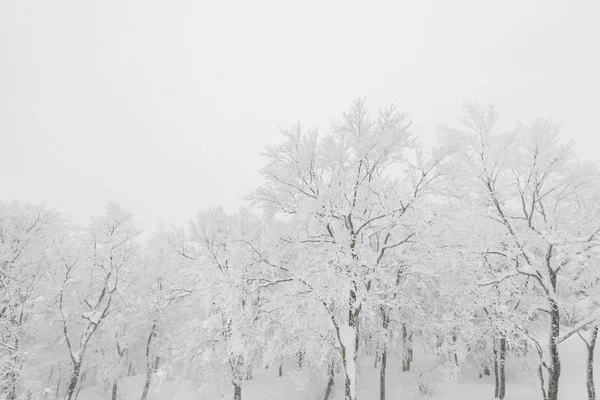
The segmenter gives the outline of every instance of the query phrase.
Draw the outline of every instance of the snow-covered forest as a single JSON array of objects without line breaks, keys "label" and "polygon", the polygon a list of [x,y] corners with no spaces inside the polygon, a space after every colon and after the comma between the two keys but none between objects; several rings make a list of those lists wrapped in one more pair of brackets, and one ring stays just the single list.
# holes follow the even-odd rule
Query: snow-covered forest
[{"label": "snow-covered forest", "polygon": [[246,206],[233,214],[220,207],[202,209],[183,226],[165,224],[145,233],[136,228],[134,214],[111,202],[84,226],[77,226],[63,209],[6,198],[0,205],[0,398],[9,400],[317,399],[321,400],[428,399],[595,399],[594,352],[600,321],[600,171],[596,163],[580,160],[567,132],[561,133],[559,123],[545,116],[504,130],[497,125],[501,114],[491,105],[465,102],[463,116],[440,127],[435,147],[422,145],[408,115],[392,106],[373,111],[359,98],[325,130],[308,129],[298,123],[283,130],[280,142],[265,145],[261,175],[264,183],[245,195]]}]

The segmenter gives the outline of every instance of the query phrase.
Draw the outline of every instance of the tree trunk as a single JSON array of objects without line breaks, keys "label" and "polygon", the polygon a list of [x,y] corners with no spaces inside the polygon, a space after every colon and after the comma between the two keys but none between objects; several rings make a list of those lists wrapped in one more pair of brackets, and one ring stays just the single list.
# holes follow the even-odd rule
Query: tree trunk
[{"label": "tree trunk", "polygon": [[356,358],[351,344],[341,345],[342,351],[342,359],[344,367],[345,375],[345,386],[344,384],[345,392],[344,390],[345,395],[344,400],[356,400],[355,396],[356,384]]},{"label": "tree trunk", "polygon": [[151,330],[147,339],[146,354],[146,376],[142,394],[141,400],[146,400],[148,394],[152,376],[152,373],[156,371],[158,366],[159,361],[159,357],[157,355],[153,361],[151,355],[151,347],[153,338],[156,336],[157,322],[154,320]]},{"label": "tree trunk", "polygon": [[116,379],[113,383],[112,388],[112,393],[111,400],[117,400],[118,396],[118,382]]},{"label": "tree trunk", "polygon": [[[457,352],[454,349],[454,359],[455,363],[457,366],[459,365]],[[458,341],[458,337],[456,332],[454,332],[452,337],[454,345]],[[454,348],[456,349],[456,347]]]},{"label": "tree trunk", "polygon": [[383,340],[380,344],[381,357],[380,378],[380,400],[385,400],[386,396],[386,371],[387,365],[388,343],[388,338],[389,314],[389,310],[386,310],[386,307],[382,306],[380,311],[382,316],[382,329],[384,336]]},{"label": "tree trunk", "polygon": [[71,375],[64,399],[65,400],[74,400],[75,390],[77,386],[80,374],[81,368],[81,361],[77,361],[73,366],[73,369]]},{"label": "tree trunk", "polygon": [[328,370],[328,381],[324,397],[324,400],[329,400],[330,396],[331,396],[334,384],[334,374],[335,372],[334,365],[333,361],[331,361]]},{"label": "tree trunk", "polygon": [[500,385],[499,378],[499,372],[498,353],[498,349],[497,340],[494,336],[493,341],[493,367],[495,383],[495,387],[494,398],[497,399],[499,395],[499,389]]},{"label": "tree trunk", "polygon": [[234,388],[234,395],[233,400],[241,400],[242,398],[242,386],[241,381],[238,383],[234,382],[233,384]]},{"label": "tree trunk", "polygon": [[278,377],[282,377],[283,365],[283,359],[281,359],[279,365],[278,373]]},{"label": "tree trunk", "polygon": [[1,382],[0,391],[0,395],[6,392],[6,400],[17,400],[17,391],[18,371],[20,364],[20,360],[18,355],[19,341],[20,340],[16,339],[14,344],[15,350],[10,350],[7,358],[11,360],[8,364],[12,364],[9,371],[5,374],[3,382]]},{"label": "tree trunk", "polygon": [[594,354],[595,346],[598,334],[599,326],[594,326],[591,339],[589,343],[586,343],[588,352],[587,363],[587,379],[586,379],[588,395],[588,400],[596,400],[595,392],[594,371],[593,366]]},{"label": "tree trunk", "polygon": [[550,300],[550,315],[551,319],[549,347],[550,363],[550,367],[548,371],[548,388],[547,392],[548,400],[558,400],[559,379],[561,372],[561,363],[558,348],[558,341],[560,334],[560,317],[558,304],[554,300]]},{"label": "tree trunk", "polygon": [[499,384],[498,399],[503,400],[505,397],[506,388],[505,373],[506,346],[506,338],[503,334],[500,339],[499,348],[499,359],[498,363],[499,373]]},{"label": "tree trunk", "polygon": [[87,368],[82,371],[77,388],[74,398],[74,400],[77,400],[80,393],[83,388],[86,381],[86,378],[88,369]]},{"label": "tree trunk", "polygon": [[[348,329],[342,332],[341,343],[342,357],[345,373],[345,400],[356,400],[356,363],[359,344],[359,317],[362,306],[358,297],[357,283],[353,282],[349,290],[348,305]],[[358,262],[358,256],[356,252],[357,234],[354,230],[352,223],[351,212],[347,219],[350,226],[350,248],[353,260],[353,264]],[[356,190],[355,192],[355,200],[356,198]]]},{"label": "tree trunk", "polygon": [[[12,360],[10,370],[5,376],[6,382],[2,384],[3,387],[0,393],[1,396],[2,392],[7,393],[7,400],[17,400],[17,386],[19,378],[18,376],[21,365],[21,361],[19,355],[19,338],[17,337],[14,342],[14,350],[10,350],[8,358]],[[15,327],[20,329],[20,324],[16,323]]]},{"label": "tree trunk", "polygon": [[384,348],[381,355],[380,379],[380,400],[385,400],[386,398],[386,378],[387,356],[387,348]]},{"label": "tree trunk", "polygon": [[402,372],[406,372],[410,371],[412,358],[412,346],[411,339],[412,335],[409,335],[408,330],[406,324],[402,324]]},{"label": "tree trunk", "polygon": [[141,398],[141,400],[146,400],[151,382],[152,375],[153,369],[151,368],[147,368],[146,373],[145,381]]},{"label": "tree trunk", "polygon": [[246,372],[246,379],[248,380],[252,380],[253,374],[253,367],[252,360],[249,361],[251,362],[247,365]]},{"label": "tree trunk", "polygon": [[151,378],[152,372],[149,370],[146,371],[146,376],[142,394],[141,399],[142,400],[146,400],[147,398],[148,393],[151,381]]},{"label": "tree trunk", "polygon": [[548,398],[547,391],[546,391],[544,378],[543,367],[541,363],[540,363],[538,367],[538,375],[540,379],[541,389],[543,400],[547,400]]},{"label": "tree trunk", "polygon": [[306,353],[302,350],[300,351],[299,351],[297,355],[298,359],[298,368],[301,370],[304,364],[304,353]]},{"label": "tree trunk", "polygon": [[[359,321],[360,305],[358,305],[356,288],[355,287],[350,290],[349,297],[349,303],[348,324],[341,327],[336,327],[339,341],[341,346],[342,358],[345,374],[345,400],[356,400],[356,363],[359,339]],[[343,331],[339,331],[343,328]]]},{"label": "tree trunk", "polygon": [[411,331],[408,337],[408,366],[407,366],[409,371],[410,371],[412,362],[413,362],[413,344],[412,340],[413,334]]}]

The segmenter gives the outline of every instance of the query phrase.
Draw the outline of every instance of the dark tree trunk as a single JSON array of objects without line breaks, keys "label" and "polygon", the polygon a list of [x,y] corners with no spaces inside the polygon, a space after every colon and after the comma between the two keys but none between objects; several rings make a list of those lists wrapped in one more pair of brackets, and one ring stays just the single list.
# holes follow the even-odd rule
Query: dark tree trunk
[{"label": "dark tree trunk", "polygon": [[74,400],[75,390],[77,386],[80,374],[81,368],[81,362],[79,362],[75,364],[74,363],[72,372],[71,377],[68,384],[65,396],[65,400]]},{"label": "dark tree trunk", "polygon": [[242,386],[241,381],[238,383],[233,382],[234,390],[234,395],[233,400],[241,400],[242,398]]},{"label": "dark tree trunk", "polygon": [[300,351],[299,351],[297,355],[298,361],[298,368],[301,370],[304,364],[304,356],[305,352],[302,350]]},{"label": "dark tree trunk", "polygon": [[4,382],[6,382],[2,384],[2,392],[6,393],[6,400],[17,400],[17,395],[18,367],[20,364],[20,360],[18,354],[19,341],[16,339],[14,345],[16,350],[12,351],[13,350],[9,351],[9,355],[8,357],[12,362],[11,370],[4,376]]},{"label": "dark tree trunk", "polygon": [[249,361],[251,362],[247,365],[246,374],[246,379],[248,380],[252,380],[253,374],[253,367],[252,360]]},{"label": "dark tree trunk", "polygon": [[81,391],[84,386],[84,384],[86,381],[87,373],[88,369],[86,368],[81,374],[80,379],[78,384],[76,394],[75,392],[74,400],[77,400],[79,395]]},{"label": "dark tree trunk", "polygon": [[505,373],[506,348],[506,336],[501,336],[499,343],[499,355],[498,365],[499,371],[499,382],[498,399],[503,400],[505,397],[506,388]]},{"label": "dark tree trunk", "polygon": [[[459,365],[458,358],[456,350],[454,352],[454,359],[455,363],[457,366]],[[458,341],[458,337],[456,333],[454,333],[452,337],[454,345]]]},{"label": "dark tree trunk", "polygon": [[142,400],[146,400],[147,398],[148,393],[151,381],[151,377],[152,373],[151,370],[147,370],[146,372],[146,376],[142,394],[141,399]]},{"label": "dark tree trunk", "polygon": [[117,400],[118,396],[118,383],[116,379],[113,383],[112,388],[112,393],[111,400]]},{"label": "dark tree trunk", "polygon": [[324,400],[329,400],[330,396],[331,396],[334,384],[334,373],[335,373],[333,360],[329,365],[328,372],[328,381],[324,397]]},{"label": "dark tree trunk", "polygon": [[344,391],[345,395],[344,400],[356,400],[352,391],[352,379],[350,374],[348,370],[348,354],[346,350],[342,344],[342,357],[344,368],[345,376]]},{"label": "dark tree trunk", "polygon": [[549,347],[550,363],[550,367],[548,371],[548,388],[547,392],[548,400],[558,400],[559,380],[561,372],[561,363],[558,348],[558,341],[560,334],[560,317],[558,304],[553,299],[550,303],[550,315],[551,319]]},{"label": "dark tree trunk", "polygon": [[146,400],[148,395],[149,389],[151,383],[152,373],[157,371],[158,366],[159,362],[159,358],[157,355],[152,361],[151,354],[151,348],[153,338],[156,337],[157,324],[154,320],[151,330],[147,339],[146,354],[146,374],[145,381],[142,394],[141,396],[141,400]]},{"label": "dark tree trunk", "polygon": [[402,372],[406,372],[410,371],[412,359],[412,335],[409,335],[408,330],[406,324],[402,324]]},{"label": "dark tree trunk", "polygon": [[[353,350],[351,354],[352,361],[351,366],[352,370],[349,371],[348,358],[348,349],[344,346],[351,346],[351,343],[345,343],[341,345],[343,363],[345,374],[345,400],[356,400],[356,363],[360,339],[359,330],[359,317],[362,306],[357,296],[358,293],[356,281],[350,286],[348,301],[348,326],[353,330],[354,336]],[[350,229],[350,248],[352,255],[353,263],[358,262],[358,256],[356,252],[357,234],[354,230],[352,219],[352,212],[347,217],[347,222]],[[355,201],[357,192],[355,190],[354,195]]]},{"label": "dark tree trunk", "polygon": [[386,378],[387,356],[387,350],[385,347],[382,352],[381,358],[380,377],[380,400],[385,400],[386,398]]},{"label": "dark tree trunk", "polygon": [[[146,400],[148,394],[152,376],[153,368],[148,367],[146,371],[146,375],[142,394],[141,399],[142,400]],[[158,363],[158,357],[156,357],[154,364],[155,367]]]},{"label": "dark tree trunk", "polygon": [[387,364],[388,342],[388,329],[390,317],[389,316],[389,311],[382,305],[381,310],[382,322],[382,329],[384,336],[383,340],[380,344],[381,357],[380,378],[380,400],[385,400],[386,396],[386,372]]},{"label": "dark tree trunk", "polygon": [[500,385],[499,378],[499,372],[498,353],[498,349],[497,340],[495,337],[493,340],[493,369],[494,373],[495,385],[494,398],[497,399],[499,395],[499,389]]},{"label": "dark tree trunk", "polygon": [[280,360],[278,371],[278,377],[282,377],[283,371],[283,360]]},{"label": "dark tree trunk", "polygon": [[409,362],[408,369],[410,370],[412,362],[413,362],[413,332],[409,330],[408,341],[408,351],[409,359],[408,357]]},{"label": "dark tree trunk", "polygon": [[538,367],[538,375],[540,379],[541,389],[543,400],[547,400],[548,399],[547,390],[546,392],[544,377],[542,364],[540,362],[540,365]]},{"label": "dark tree trunk", "polygon": [[588,395],[588,400],[595,400],[596,396],[595,395],[594,368],[593,369],[594,354],[595,346],[598,334],[599,327],[595,326],[593,329],[591,339],[589,343],[585,343],[588,351],[587,364],[587,369],[586,380]]},{"label": "dark tree trunk", "polygon": [[[356,362],[358,350],[359,338],[359,323],[360,305],[357,307],[357,294],[356,287],[354,287],[350,290],[349,297],[349,303],[348,326],[354,331],[354,343],[344,343],[340,340],[343,364],[345,373],[345,383],[344,388],[345,400],[356,400]],[[352,345],[353,349],[345,348]],[[349,371],[350,365],[354,370]],[[338,329],[338,339],[339,337],[339,327],[335,327]]]},{"label": "dark tree trunk", "polygon": [[[14,350],[9,351],[9,357],[12,361],[12,365],[11,369],[5,376],[6,384],[2,385],[6,391],[7,395],[7,400],[17,400],[17,390],[18,374],[19,366],[21,366],[21,362],[18,351],[19,347],[19,340],[20,339],[16,338],[14,344]],[[15,327],[21,327],[18,323]]]}]

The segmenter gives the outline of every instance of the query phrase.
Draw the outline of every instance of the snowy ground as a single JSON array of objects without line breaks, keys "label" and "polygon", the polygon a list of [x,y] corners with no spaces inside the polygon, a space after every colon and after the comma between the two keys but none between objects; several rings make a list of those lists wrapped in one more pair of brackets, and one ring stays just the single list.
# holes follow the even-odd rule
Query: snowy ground
[{"label": "snowy ground", "polygon": [[[465,370],[456,382],[448,382],[440,379],[436,380],[433,394],[429,396],[417,393],[416,386],[417,376],[431,365],[430,359],[417,351],[412,371],[407,373],[402,373],[399,366],[391,360],[388,365],[387,384],[387,399],[392,400],[425,399],[438,400],[444,399],[451,400],[493,399],[494,384],[492,376],[479,379],[477,370]],[[324,382],[299,388],[289,372],[279,379],[276,370],[257,371],[253,380],[243,382],[243,400],[303,400],[322,399],[324,391]],[[560,386],[560,398],[566,400],[587,399],[585,380],[585,348],[579,338],[574,337],[561,345],[561,355],[563,364]],[[159,385],[153,385],[148,400],[171,400],[230,399],[233,395],[228,391],[221,395],[213,390],[200,392],[183,383],[165,382]],[[533,373],[515,373],[518,368],[507,368],[507,400],[515,400],[542,399],[537,389],[538,381]],[[361,365],[357,387],[357,396],[359,400],[379,400],[379,371],[370,364]],[[139,400],[144,379],[141,375],[123,379],[120,385],[120,400]],[[103,400],[108,397],[97,387],[82,391],[79,400]],[[343,400],[343,383],[338,380],[332,400]],[[600,363],[594,365],[600,369]]]}]

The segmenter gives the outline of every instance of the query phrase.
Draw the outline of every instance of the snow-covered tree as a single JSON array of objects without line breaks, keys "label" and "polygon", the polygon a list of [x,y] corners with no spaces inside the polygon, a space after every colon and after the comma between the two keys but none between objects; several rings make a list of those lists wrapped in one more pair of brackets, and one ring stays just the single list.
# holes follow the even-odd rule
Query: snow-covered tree
[{"label": "snow-covered tree", "polygon": [[191,304],[180,304],[193,293],[193,282],[188,279],[189,275],[184,270],[185,266],[178,262],[179,253],[173,250],[172,245],[177,243],[172,232],[162,225],[147,242],[145,252],[145,259],[142,276],[136,281],[134,305],[136,312],[137,327],[138,331],[144,332],[140,345],[142,363],[144,367],[145,379],[140,400],[146,400],[149,394],[153,375],[159,372],[160,359],[166,365],[172,361],[169,357],[181,344],[171,336],[169,327],[178,327],[181,322],[179,317],[190,315],[182,310],[182,306],[188,308]]},{"label": "snow-covered tree", "polygon": [[[493,129],[498,119],[498,112],[494,107],[465,103],[465,115],[461,120],[466,132],[445,128],[446,132],[451,139],[465,144],[463,166],[471,173],[474,192],[483,200],[489,217],[502,227],[504,235],[492,248],[485,250],[502,259],[527,284],[532,283],[544,304],[538,309],[547,316],[549,336],[547,350],[542,353],[540,344],[535,340],[536,346],[540,351],[540,374],[544,399],[557,400],[561,366],[558,344],[571,333],[561,336],[561,303],[559,287],[566,284],[563,280],[583,253],[589,252],[600,231],[600,222],[588,207],[580,207],[580,197],[598,191],[597,170],[578,161],[573,152],[573,143],[560,141],[559,125],[549,119],[540,118],[528,126],[520,126],[506,134],[495,134]],[[573,333],[597,318],[595,312],[571,331]],[[582,226],[579,221],[589,221]],[[514,274],[507,273],[506,280]]]},{"label": "snow-covered tree", "polygon": [[132,264],[138,248],[136,237],[139,233],[133,224],[132,215],[115,204],[109,204],[102,216],[93,218],[88,228],[83,233],[68,232],[54,248],[61,263],[62,279],[58,294],[58,305],[63,325],[63,333],[71,364],[71,372],[64,399],[69,400],[74,399],[81,374],[85,353],[90,347],[100,327],[117,306],[123,291],[134,276],[132,272]]},{"label": "snow-covered tree", "polygon": [[[356,364],[359,344],[361,316],[368,310],[364,303],[370,298],[369,293],[386,254],[410,242],[415,234],[410,224],[404,224],[410,213],[416,213],[418,201],[431,191],[432,184],[439,176],[437,169],[444,158],[444,152],[435,152],[428,156],[416,150],[416,140],[409,128],[408,114],[397,112],[394,107],[383,108],[375,118],[371,117],[363,100],[357,100],[341,121],[334,124],[330,134],[319,139],[316,131],[303,133],[299,124],[283,131],[286,140],[278,146],[267,146],[267,164],[261,171],[267,182],[248,197],[255,203],[260,205],[269,215],[280,214],[290,216],[297,228],[294,240],[300,255],[295,261],[293,279],[303,284],[305,290],[313,293],[326,311],[325,315],[331,324],[341,353],[345,374],[345,399],[352,400],[356,399]],[[408,152],[413,154],[412,163],[408,162]]]},{"label": "snow-covered tree", "polygon": [[0,395],[9,400],[15,400],[25,395],[42,372],[36,365],[46,365],[34,356],[39,353],[44,339],[35,336],[36,330],[45,323],[46,307],[50,299],[48,273],[51,263],[47,250],[61,228],[61,215],[45,206],[13,201],[14,202],[0,202],[0,350]]},{"label": "snow-covered tree", "polygon": [[262,253],[262,236],[260,220],[248,210],[242,210],[232,215],[227,215],[221,207],[199,212],[187,231],[176,230],[170,240],[171,246],[190,272],[190,278],[193,282],[192,294],[186,301],[194,301],[193,314],[185,325],[187,333],[180,340],[187,344],[183,347],[187,353],[180,357],[195,365],[199,374],[204,374],[214,384],[214,374],[219,371],[229,374],[229,381],[233,387],[233,399],[238,400],[242,398],[242,382],[249,374],[262,341],[261,326],[259,321],[260,287],[268,286],[262,281],[269,276],[260,272],[265,260],[257,258],[257,254]]}]

